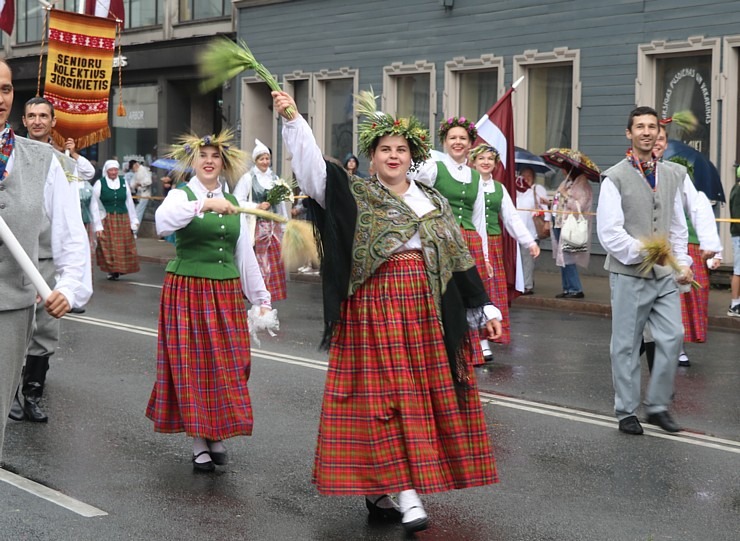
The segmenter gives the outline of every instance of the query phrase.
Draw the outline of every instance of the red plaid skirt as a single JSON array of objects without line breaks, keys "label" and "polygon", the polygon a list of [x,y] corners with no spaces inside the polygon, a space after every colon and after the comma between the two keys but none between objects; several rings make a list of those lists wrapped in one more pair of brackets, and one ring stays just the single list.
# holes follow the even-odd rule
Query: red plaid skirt
[{"label": "red plaid skirt", "polygon": [[690,291],[681,295],[681,312],[684,329],[684,342],[702,343],[706,341],[708,321],[708,312],[709,290],[710,285],[708,269],[702,260],[699,245],[693,244],[688,244],[688,252],[693,261],[692,269],[694,273],[694,280],[700,284],[700,289],[692,287]]},{"label": "red plaid skirt", "polygon": [[247,384],[250,373],[251,363],[247,314],[239,279],[222,280],[188,277],[167,273],[161,295],[158,332],[157,377],[146,411],[146,416],[154,422],[154,431],[167,433],[184,432],[188,435],[217,441],[239,435],[251,435],[253,425],[252,409]]},{"label": "red plaid skirt", "polygon": [[[474,261],[487,292],[490,288],[489,283],[490,279],[486,270],[485,259],[480,235],[474,230],[466,230],[461,228],[463,238]],[[482,353],[478,350],[474,356],[473,365],[478,366],[486,363]],[[481,331],[471,331],[469,332],[474,343],[479,343],[482,336]]]},{"label": "red plaid skirt", "polygon": [[287,299],[287,290],[285,268],[281,258],[281,246],[282,230],[279,224],[273,221],[257,219],[255,237],[255,254],[267,289],[271,295],[271,302]]},{"label": "red plaid skirt", "polygon": [[489,235],[488,240],[489,260],[493,268],[493,277],[488,279],[485,283],[490,300],[501,312],[502,316],[502,337],[494,341],[498,343],[506,344],[510,343],[510,325],[508,299],[508,290],[503,258],[503,247],[501,235]]},{"label": "red plaid skirt", "polygon": [[135,239],[132,230],[128,213],[118,214],[112,214],[108,213],[102,222],[104,229],[98,241],[96,252],[96,262],[102,272],[128,274],[139,272],[140,268]]},{"label": "red plaid skirt", "polygon": [[439,322],[422,261],[391,261],[387,262],[343,304],[341,320],[332,339],[312,481],[323,495],[384,494],[412,488],[425,493],[497,483],[496,467],[474,376],[471,369],[471,389],[456,392]]}]

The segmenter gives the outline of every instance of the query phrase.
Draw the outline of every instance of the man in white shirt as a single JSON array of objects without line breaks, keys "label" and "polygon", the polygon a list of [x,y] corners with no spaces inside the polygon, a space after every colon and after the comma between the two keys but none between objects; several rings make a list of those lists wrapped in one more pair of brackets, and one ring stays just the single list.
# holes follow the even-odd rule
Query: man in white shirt
[{"label": "man in white shirt", "polygon": [[[44,303],[46,311],[55,318],[60,318],[75,305],[80,306],[86,303],[92,293],[92,288],[89,280],[90,250],[80,211],[77,186],[69,180],[50,145],[15,136],[7,121],[14,98],[11,69],[4,60],[0,60],[0,126],[4,126],[0,139],[0,215],[30,258],[36,261],[39,250],[39,238],[46,220],[51,224],[51,250],[58,278],[51,293]],[[4,432],[10,406],[19,383],[23,361],[33,328],[35,300],[37,295],[30,281],[5,244],[1,243],[0,251],[0,352],[0,459],[4,440]]]},{"label": "man in white shirt", "polygon": [[[606,172],[601,187],[597,212],[597,231],[600,242],[608,254],[605,267],[610,273],[612,316],[612,334],[610,350],[615,399],[615,409],[620,431],[637,436],[644,431],[635,413],[640,403],[640,346],[645,325],[649,323],[656,343],[654,366],[645,397],[647,421],[673,433],[681,429],[667,411],[673,394],[676,363],[683,339],[679,293],[676,283],[692,283],[691,260],[687,253],[688,230],[684,214],[681,191],[686,175],[686,169],[670,162],[659,162],[652,153],[659,130],[658,116],[654,108],[638,107],[630,113],[626,134],[632,145],[625,158]],[[639,268],[647,256],[643,241],[652,236],[667,237],[681,270],[675,276],[672,268],[661,261],[646,273]]]},{"label": "man in white shirt", "polygon": [[[29,345],[23,370],[21,391],[23,396],[22,400],[17,391],[9,415],[11,419],[19,421],[26,419],[32,422],[48,422],[48,416],[40,406],[50,359],[57,347],[59,336],[59,320],[48,314],[40,302],[36,307],[33,336]],[[53,105],[43,97],[34,97],[26,102],[22,119],[30,140],[53,145],[52,130],[56,123]],[[74,140],[70,138],[65,143],[65,147],[69,152],[69,157],[56,154],[61,166],[79,180],[91,180],[94,175],[94,169],[88,160],[77,153]],[[38,267],[49,287],[54,287],[56,270],[52,257],[50,231],[50,223],[45,221],[46,230],[40,236]]]}]

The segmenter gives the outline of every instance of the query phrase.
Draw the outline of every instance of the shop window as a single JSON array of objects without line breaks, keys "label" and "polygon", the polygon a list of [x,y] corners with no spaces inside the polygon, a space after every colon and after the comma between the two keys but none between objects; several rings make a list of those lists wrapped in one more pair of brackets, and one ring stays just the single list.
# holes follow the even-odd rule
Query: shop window
[{"label": "shop window", "polygon": [[718,124],[713,121],[717,98],[717,90],[712,83],[718,77],[720,70],[720,40],[716,38],[690,37],[687,41],[675,42],[656,41],[639,46],[638,65],[638,75],[636,89],[636,101],[641,105],[653,106],[661,117],[670,117],[678,111],[691,110],[698,121],[698,128],[692,132],[687,132],[674,124],[669,124],[667,128],[669,138],[681,140],[694,147],[711,160],[716,160],[717,152],[715,142],[718,136]]},{"label": "shop window", "polygon": [[476,120],[482,117],[497,100],[503,89],[503,59],[494,57],[490,55],[485,55],[477,59],[457,58],[445,64],[445,93],[443,101],[444,117],[455,116],[463,116]]},{"label": "shop window", "polygon": [[[114,156],[141,155],[149,158],[156,153],[158,117],[158,85],[144,85],[142,86],[132,86],[124,88],[124,100],[126,111],[126,116],[120,117],[113,113],[111,117],[113,144],[113,152]],[[120,88],[115,87],[110,102],[110,106],[114,111],[119,101]]]},{"label": "shop window", "polygon": [[434,126],[434,116],[436,112],[435,69],[434,64],[420,61],[412,65],[405,65],[398,63],[384,68],[384,74],[383,111],[401,117],[415,116],[426,129]]},{"label": "shop window", "polygon": [[125,16],[125,28],[129,29],[154,26],[163,24],[164,6],[164,0],[124,0]]},{"label": "shop window", "polygon": [[179,5],[180,9],[179,14],[179,21],[183,22],[221,17],[230,16],[231,12],[231,2],[228,0],[180,0]]}]

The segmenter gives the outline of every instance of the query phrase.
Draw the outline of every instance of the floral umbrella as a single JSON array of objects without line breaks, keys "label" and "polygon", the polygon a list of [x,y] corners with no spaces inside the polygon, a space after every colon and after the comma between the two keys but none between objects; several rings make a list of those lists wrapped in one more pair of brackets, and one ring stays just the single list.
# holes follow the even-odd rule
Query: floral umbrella
[{"label": "floral umbrella", "polygon": [[540,156],[547,162],[562,169],[570,166],[585,174],[588,179],[598,183],[601,179],[601,173],[598,167],[588,156],[577,150],[566,148],[552,148]]}]

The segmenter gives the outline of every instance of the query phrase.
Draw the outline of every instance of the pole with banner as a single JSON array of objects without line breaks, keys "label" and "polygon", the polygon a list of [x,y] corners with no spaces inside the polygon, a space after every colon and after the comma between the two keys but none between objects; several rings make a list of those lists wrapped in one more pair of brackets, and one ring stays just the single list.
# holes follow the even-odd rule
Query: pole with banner
[{"label": "pole with banner", "polygon": [[[516,175],[514,134],[513,121],[513,110],[511,100],[512,93],[523,80],[522,75],[476,124],[478,135],[472,147],[485,143],[495,148],[499,153],[501,161],[497,165],[493,173],[493,177],[504,185],[513,201],[516,201],[516,189],[515,185]],[[517,287],[517,275],[518,247],[516,242],[506,231],[505,227],[502,227],[503,258],[509,295],[509,303],[518,296]]]},{"label": "pole with banner", "polygon": [[57,121],[51,135],[59,146],[63,146],[66,139],[72,137],[78,150],[111,137],[108,122],[109,98],[111,87],[117,22],[111,19],[84,15],[53,9],[49,13],[49,42],[44,92],[44,96],[54,107]]}]

